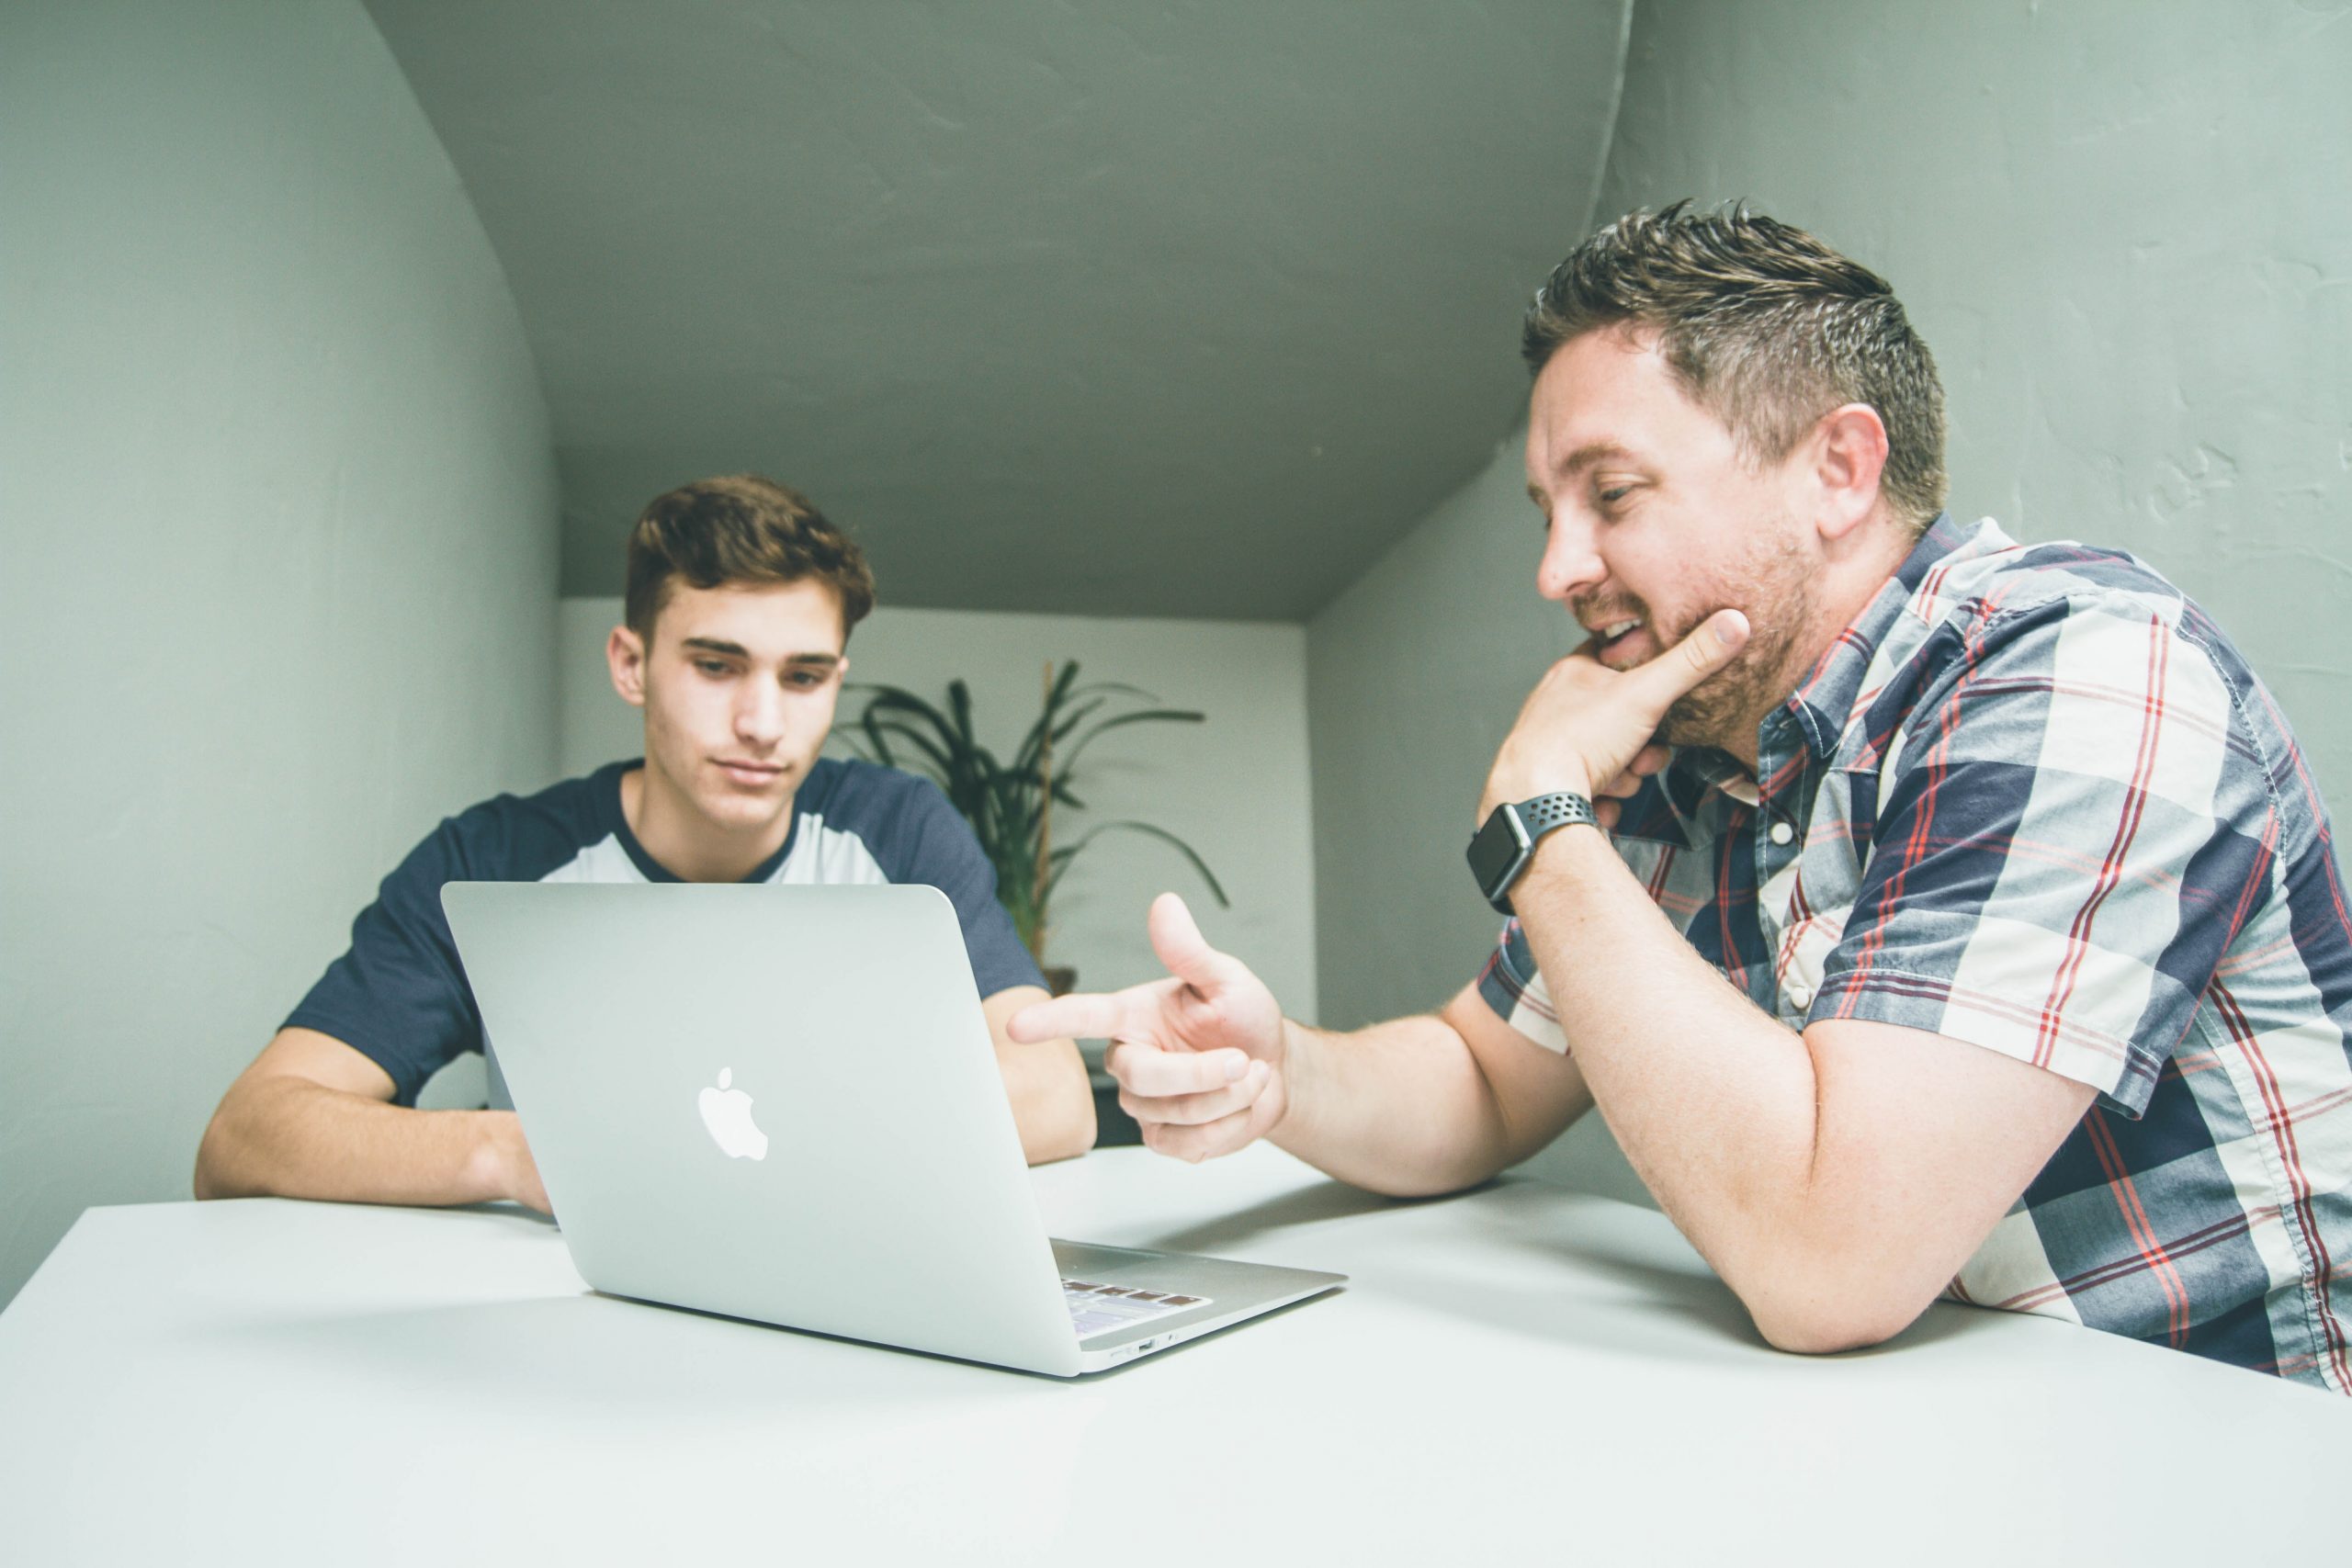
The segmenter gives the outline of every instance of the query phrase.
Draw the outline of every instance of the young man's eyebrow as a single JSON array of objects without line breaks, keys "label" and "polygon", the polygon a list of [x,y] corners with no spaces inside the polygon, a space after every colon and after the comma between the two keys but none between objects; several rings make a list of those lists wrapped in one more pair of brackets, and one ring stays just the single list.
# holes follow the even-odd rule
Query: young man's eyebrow
[{"label": "young man's eyebrow", "polygon": [[[748,659],[751,653],[741,645],[726,639],[700,637],[690,637],[682,639],[681,646],[687,649]],[[783,660],[784,664],[831,668],[842,662],[842,655],[821,651],[808,651],[789,654]]]}]

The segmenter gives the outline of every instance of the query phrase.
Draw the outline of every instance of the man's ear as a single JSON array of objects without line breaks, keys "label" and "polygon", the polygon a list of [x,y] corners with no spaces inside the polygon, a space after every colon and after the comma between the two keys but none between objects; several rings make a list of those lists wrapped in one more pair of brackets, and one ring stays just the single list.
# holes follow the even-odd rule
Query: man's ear
[{"label": "man's ear", "polygon": [[1849,403],[1828,412],[1816,423],[1808,446],[1808,466],[1816,493],[1815,527],[1826,540],[1841,540],[1878,511],[1881,496],[1881,481],[1890,448],[1884,424],[1877,412],[1867,404]]},{"label": "man's ear", "polygon": [[610,633],[605,649],[612,682],[616,693],[632,705],[643,706],[645,699],[644,688],[646,648],[638,634],[626,626],[617,626]]}]

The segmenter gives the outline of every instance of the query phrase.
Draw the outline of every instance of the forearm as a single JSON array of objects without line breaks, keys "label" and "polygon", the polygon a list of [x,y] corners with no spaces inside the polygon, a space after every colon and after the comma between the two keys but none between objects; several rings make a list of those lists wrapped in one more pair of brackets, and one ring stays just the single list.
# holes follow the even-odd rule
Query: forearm
[{"label": "forearm", "polygon": [[988,1020],[989,1039],[996,1047],[996,1070],[1004,1077],[1004,1093],[1012,1104],[1012,1122],[1021,1131],[1021,1154],[1034,1166],[1082,1154],[1094,1146],[1094,1088],[1086,1078],[1086,1059],[1078,1054],[1078,1042],[1065,1038],[1016,1042],[1012,1033],[1013,1014],[1047,998],[1043,986],[1010,986],[980,1000],[980,1014]]},{"label": "forearm", "polygon": [[1420,1014],[1344,1034],[1327,1032],[1284,1020],[1286,1109],[1270,1134],[1275,1144],[1342,1181],[1393,1196],[1420,1196],[1460,1190],[1489,1179],[1520,1156],[1501,1104],[1460,1034],[1441,1017]]},{"label": "forearm", "polygon": [[444,1205],[523,1197],[512,1179],[523,1142],[513,1112],[412,1110],[293,1077],[273,1077],[240,1083],[224,1100],[202,1140],[194,1181],[198,1199],[268,1195],[400,1204]]},{"label": "forearm", "polygon": [[1628,1159],[1670,1217],[1763,1322],[1784,1314],[1790,1292],[1833,1288],[1838,1226],[1812,1199],[1819,1085],[1806,1044],[1731,987],[1665,919],[1599,831],[1572,829],[1549,835],[1512,897],[1587,1084]]},{"label": "forearm", "polygon": [[1096,1121],[1091,1082],[1075,1042],[1057,1040],[1037,1044],[1000,1043],[997,1054],[1026,1161],[1032,1166],[1080,1156],[1092,1147],[1096,1134]]}]

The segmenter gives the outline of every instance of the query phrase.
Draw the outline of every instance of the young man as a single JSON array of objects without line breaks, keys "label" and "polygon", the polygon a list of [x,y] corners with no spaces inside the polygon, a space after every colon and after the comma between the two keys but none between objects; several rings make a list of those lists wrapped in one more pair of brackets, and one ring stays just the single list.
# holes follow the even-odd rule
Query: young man
[{"label": "young man", "polygon": [[1487,970],[1440,1012],[1334,1036],[1288,1022],[1250,971],[1208,947],[1172,897],[1151,909],[1153,940],[1174,978],[1113,997],[1061,999],[1014,1020],[1014,1038],[1097,1034],[1152,1147],[1197,1161],[1265,1136],[1338,1177],[1387,1193],[1431,1193],[1479,1182],[1540,1148],[1596,1103],[1639,1175],[1778,1347],[1824,1352],[1884,1340],[1938,1296],[2055,1315],[2352,1393],[2342,1269],[2352,1250],[2352,945],[2327,816],[2282,716],[2226,637],[2181,593],[2132,557],[2066,544],[2030,547],[1943,517],[1942,399],[1931,359],[1884,282],[1807,235],[1756,215],[1678,209],[1628,217],[1579,246],[1536,297],[1523,337],[1534,380],[1525,465],[1547,535],[1536,583],[1590,635],[1536,686],[1490,770],[1471,859],[1482,889],[1514,914]]},{"label": "young man", "polygon": [[1093,1106],[1083,1065],[1068,1039],[1013,1044],[1003,1028],[1012,1012],[1046,997],[1038,971],[995,898],[993,873],[968,829],[931,783],[865,764],[819,758],[842,685],[848,632],[874,605],[873,581],[860,551],[797,491],[752,475],[692,483],[651,502],[628,541],[626,624],[611,632],[606,651],[616,690],[644,712],[644,755],[522,799],[502,795],[447,821],[412,852],[355,923],[353,942],[225,1095],[200,1146],[194,1183],[198,1198],[269,1194],[420,1205],[510,1199],[544,1211],[549,1203],[513,1111],[422,1111],[412,1108],[420,1087],[441,1065],[482,1044],[480,1019],[439,905],[441,886],[460,879],[624,882],[924,883],[941,887],[956,906],[1024,1149],[1033,1163],[1082,1154],[1094,1139]]}]

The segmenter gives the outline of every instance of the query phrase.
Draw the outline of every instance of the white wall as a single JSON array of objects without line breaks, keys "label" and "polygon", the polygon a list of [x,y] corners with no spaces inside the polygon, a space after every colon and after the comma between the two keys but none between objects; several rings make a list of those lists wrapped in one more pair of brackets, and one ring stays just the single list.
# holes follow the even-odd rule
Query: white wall
[{"label": "white wall", "polygon": [[[947,681],[961,675],[971,686],[981,739],[1008,758],[1038,710],[1045,661],[1077,659],[1082,680],[1114,680],[1143,687],[1169,705],[1205,712],[1204,725],[1137,726],[1112,734],[1086,754],[1079,791],[1092,809],[1056,815],[1057,843],[1093,819],[1138,818],[1179,835],[1201,853],[1232,898],[1231,909],[1217,908],[1195,873],[1172,849],[1139,835],[1104,834],[1071,867],[1054,902],[1048,960],[1076,966],[1082,988],[1110,988],[1160,975],[1143,931],[1144,908],[1159,890],[1183,893],[1211,941],[1250,962],[1295,1016],[1311,1021],[1318,1012],[1306,695],[1306,628],[1295,625],[1109,619],[884,607],[853,633],[851,680],[897,684],[943,703]],[[639,714],[612,693],[601,649],[622,608],[619,599],[565,599],[560,606],[560,764],[571,774],[643,750]],[[850,716],[861,705],[852,692],[840,711]]]},{"label": "white wall", "polygon": [[536,786],[551,773],[556,499],[544,408],[503,277],[451,168],[356,0],[58,0],[8,6],[0,28],[0,459],[6,570],[0,577],[0,730],[8,750],[0,775],[0,1302],[6,1302],[86,1204],[187,1198],[196,1144],[219,1095],[337,951],[376,882],[439,816],[500,788]]},{"label": "white wall", "polygon": [[[2267,0],[2215,11],[2125,3],[1947,5],[1929,0],[1818,0],[1803,6],[1734,6],[1700,0],[1645,0],[1636,10],[1620,118],[1593,221],[1681,197],[1738,197],[1822,235],[1889,277],[1938,357],[1950,399],[1953,510],[1998,515],[2020,537],[2075,536],[2138,550],[2214,611],[2279,695],[2337,809],[2352,797],[2352,209],[2336,197],[2333,174],[2352,159],[2352,29],[2344,8]],[[1487,927],[1458,856],[1485,765],[1544,661],[1569,645],[1561,615],[1532,588],[1538,536],[1513,436],[1495,461],[1310,623],[1321,970],[1326,1017],[1344,1024],[1430,1005],[1464,981]],[[1542,1162],[1554,1175],[1622,1194],[1639,1191],[1594,1117]]]}]

